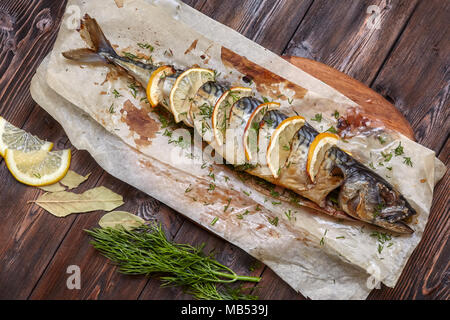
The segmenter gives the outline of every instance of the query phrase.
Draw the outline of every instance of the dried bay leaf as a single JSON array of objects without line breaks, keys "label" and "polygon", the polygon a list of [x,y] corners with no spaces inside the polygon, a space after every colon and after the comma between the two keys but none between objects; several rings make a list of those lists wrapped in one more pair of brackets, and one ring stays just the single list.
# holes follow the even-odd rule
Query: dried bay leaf
[{"label": "dried bay leaf", "polygon": [[39,187],[40,189],[45,191],[48,192],[57,192],[64,191],[67,189],[58,182],[56,183],[51,185]]},{"label": "dried bay leaf", "polygon": [[82,213],[100,210],[107,211],[111,211],[124,204],[123,197],[104,187],[98,187],[87,191],[82,194],[77,194],[65,191],[52,193],[46,193],[42,195],[36,200],[32,201],[52,214],[58,217],[64,217],[74,213]]},{"label": "dried bay leaf", "polygon": [[76,188],[84,182],[90,177],[91,173],[85,176],[82,176],[73,171],[69,170],[64,178],[58,182],[54,184],[46,186],[40,187],[39,188],[45,191],[50,192],[57,192],[64,191],[67,189],[63,186],[65,186],[70,190]]},{"label": "dried bay leaf", "polygon": [[99,221],[99,225],[103,228],[109,228],[107,227],[114,228],[120,226],[124,227],[126,230],[130,230],[140,226],[145,223],[145,220],[140,217],[128,212],[122,211],[115,211],[105,214]]},{"label": "dried bay leaf", "polygon": [[90,172],[87,176],[82,176],[73,171],[69,170],[66,175],[60,182],[62,184],[68,187],[69,190],[76,188],[81,184],[87,180],[91,174]]}]

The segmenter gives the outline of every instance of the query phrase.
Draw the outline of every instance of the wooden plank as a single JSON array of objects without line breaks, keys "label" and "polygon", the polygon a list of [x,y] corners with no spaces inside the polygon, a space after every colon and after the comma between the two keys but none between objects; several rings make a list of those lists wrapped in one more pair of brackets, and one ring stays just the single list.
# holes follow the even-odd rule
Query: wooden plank
[{"label": "wooden plank", "polygon": [[212,18],[232,28],[270,50],[276,53],[281,54],[305,15],[313,0],[299,0],[295,1],[273,0],[230,0],[226,1],[218,0],[207,0],[201,11]]},{"label": "wooden plank", "polygon": [[182,0],[184,3],[196,9],[197,10],[201,10],[201,9],[205,4],[208,1],[206,0]]},{"label": "wooden plank", "polygon": [[410,122],[415,130],[417,140],[422,144],[438,152],[444,144],[450,131],[450,110],[449,106],[450,96],[450,42],[448,36],[450,32],[449,20],[450,16],[450,1],[429,0],[420,2],[405,31],[373,85],[375,89],[383,95],[389,97]]},{"label": "wooden plank", "polygon": [[[98,227],[98,221],[105,212],[96,212],[80,215],[75,215],[75,222],[61,244],[61,246],[40,280],[30,297],[32,299],[137,299],[147,282],[146,277],[123,275],[117,272],[117,268],[90,245],[90,238],[83,230]],[[104,172],[96,186],[104,186],[124,196],[124,205],[117,210],[130,211],[144,218],[159,221],[169,235],[174,233],[180,226],[183,220],[170,209],[138,190],[129,186]],[[76,265],[80,267],[81,273],[81,290],[69,290],[65,284],[69,275],[65,272],[70,265]]]},{"label": "wooden plank", "polygon": [[355,79],[350,77],[339,71],[324,64],[305,58],[285,56],[283,57],[294,65],[314,76],[346,96],[359,105],[361,110],[362,115],[370,119],[382,121],[386,127],[397,131],[414,140],[414,131],[408,122],[398,110],[388,101],[382,96],[367,86]]},{"label": "wooden plank", "polygon": [[[333,67],[368,85],[372,82],[378,71],[417,3],[417,0],[402,0],[396,1],[374,0],[363,0],[359,1],[347,0],[336,1],[316,0],[312,5],[307,15],[289,44],[285,54],[307,58],[321,62]],[[375,15],[366,12],[371,4],[380,8],[379,23],[380,29],[372,27]]]},{"label": "wooden plank", "polygon": [[62,15],[65,5],[65,1],[38,0],[31,2],[27,1],[5,0],[0,5],[0,13],[2,17],[0,24],[0,30],[7,30],[1,33],[0,42],[0,114],[17,126],[21,127],[31,111],[30,106],[34,105],[29,90],[29,83],[34,71],[45,55],[51,48],[55,39],[59,23],[59,19]]}]

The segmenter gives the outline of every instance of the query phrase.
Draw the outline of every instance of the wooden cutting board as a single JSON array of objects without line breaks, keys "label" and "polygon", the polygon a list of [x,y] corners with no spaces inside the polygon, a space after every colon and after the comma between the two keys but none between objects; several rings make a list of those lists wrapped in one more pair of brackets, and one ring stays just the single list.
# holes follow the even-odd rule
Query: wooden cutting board
[{"label": "wooden cutting board", "polygon": [[343,94],[361,107],[362,114],[368,118],[381,120],[387,127],[401,133],[412,140],[415,140],[413,131],[409,123],[403,115],[399,112],[397,108],[388,101],[382,96],[362,83],[351,77],[333,68],[319,62],[305,58],[289,56],[282,57],[299,68],[317,78]]}]

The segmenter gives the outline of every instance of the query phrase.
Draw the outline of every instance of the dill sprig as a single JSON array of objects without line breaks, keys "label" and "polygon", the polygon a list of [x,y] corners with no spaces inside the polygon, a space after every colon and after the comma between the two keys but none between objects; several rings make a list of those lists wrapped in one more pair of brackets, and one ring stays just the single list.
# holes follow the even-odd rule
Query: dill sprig
[{"label": "dill sprig", "polygon": [[121,273],[132,275],[146,275],[159,274],[162,281],[162,286],[182,286],[189,293],[198,299],[255,299],[256,297],[228,288],[218,289],[217,284],[229,284],[238,281],[260,282],[259,277],[237,275],[234,271],[218,262],[211,255],[204,255],[203,250],[204,245],[197,247],[186,244],[173,243],[167,239],[164,232],[159,224],[152,223],[132,230],[126,230],[122,228],[97,228],[85,231],[95,240],[91,242],[95,249],[99,250],[103,255],[118,265]]}]

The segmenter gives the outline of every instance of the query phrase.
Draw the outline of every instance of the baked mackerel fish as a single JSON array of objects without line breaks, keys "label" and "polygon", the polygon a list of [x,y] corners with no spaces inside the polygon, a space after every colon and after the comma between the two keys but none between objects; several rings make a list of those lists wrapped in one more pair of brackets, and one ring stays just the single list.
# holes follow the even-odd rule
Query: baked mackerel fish
[{"label": "baked mackerel fish", "polygon": [[147,91],[147,98],[152,107],[160,106],[166,108],[174,117],[175,121],[191,127],[230,164],[241,167],[250,174],[290,190],[306,200],[301,203],[335,217],[351,220],[360,220],[397,233],[404,234],[413,233],[413,229],[408,226],[406,221],[417,213],[402,195],[383,178],[352,157],[352,155],[338,147],[339,136],[328,132],[319,133],[300,115],[291,116],[280,110],[280,103],[257,97],[258,93],[244,87],[232,87],[228,84],[220,81],[213,70],[195,67],[177,71],[173,66],[148,64],[118,55],[106,38],[95,19],[86,14],[81,23],[90,36],[91,48],[82,48],[62,53],[65,58],[82,63],[107,63],[115,65],[132,77]]}]

